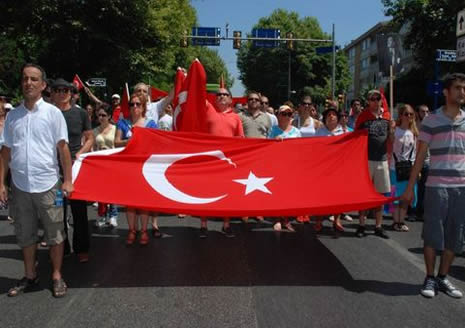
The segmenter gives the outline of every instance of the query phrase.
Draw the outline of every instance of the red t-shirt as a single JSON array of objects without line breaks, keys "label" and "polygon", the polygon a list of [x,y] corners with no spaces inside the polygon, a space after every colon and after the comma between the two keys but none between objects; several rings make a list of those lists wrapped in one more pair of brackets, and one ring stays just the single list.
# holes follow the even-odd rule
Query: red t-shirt
[{"label": "red t-shirt", "polygon": [[113,108],[112,118],[113,122],[117,123],[120,118],[121,110],[121,106],[119,105]]},{"label": "red t-shirt", "polygon": [[230,108],[223,112],[217,111],[211,103],[207,102],[207,125],[208,133],[218,136],[235,136],[244,137],[242,123],[238,114],[237,114]]}]

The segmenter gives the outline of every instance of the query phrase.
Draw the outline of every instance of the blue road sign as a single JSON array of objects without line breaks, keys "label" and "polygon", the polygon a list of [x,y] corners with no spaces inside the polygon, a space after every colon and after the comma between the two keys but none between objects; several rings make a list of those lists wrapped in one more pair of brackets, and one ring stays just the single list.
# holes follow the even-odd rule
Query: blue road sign
[{"label": "blue road sign", "polygon": [[456,50],[449,50],[441,49],[437,49],[436,52],[436,59],[437,61],[446,62],[456,62]]},{"label": "blue road sign", "polygon": [[[331,46],[327,46],[323,47],[316,47],[316,54],[319,55],[331,53],[333,51],[333,47]],[[336,46],[336,51],[340,49],[340,47],[338,46]]]},{"label": "blue road sign", "polygon": [[201,36],[216,37],[216,39],[208,38],[209,39],[201,38],[192,38],[192,45],[205,46],[219,46],[220,44],[220,34],[221,30],[220,28],[212,27],[193,27],[192,30],[192,36]]},{"label": "blue road sign", "polygon": [[[280,30],[278,29],[253,29],[252,32],[252,37],[265,38],[280,38]],[[279,41],[275,40],[254,40],[253,42],[253,46],[256,47],[262,47],[269,48],[278,47],[279,45]]]}]

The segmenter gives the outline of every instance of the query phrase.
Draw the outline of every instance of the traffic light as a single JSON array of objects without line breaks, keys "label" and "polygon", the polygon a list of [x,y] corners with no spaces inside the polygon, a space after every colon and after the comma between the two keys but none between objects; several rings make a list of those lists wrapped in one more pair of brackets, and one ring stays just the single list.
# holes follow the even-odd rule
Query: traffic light
[{"label": "traffic light", "polygon": [[184,30],[183,35],[183,36],[180,41],[180,46],[184,48],[188,47],[188,41],[187,34],[187,30]]},{"label": "traffic light", "polygon": [[240,49],[241,45],[241,31],[234,31],[233,34],[233,39],[234,37],[233,44],[233,49]]},{"label": "traffic light", "polygon": [[[292,40],[287,40],[286,42],[286,46],[288,50],[294,50],[294,41]],[[286,34],[286,38],[289,39],[293,39],[294,37],[293,33],[291,32],[287,32]]]}]

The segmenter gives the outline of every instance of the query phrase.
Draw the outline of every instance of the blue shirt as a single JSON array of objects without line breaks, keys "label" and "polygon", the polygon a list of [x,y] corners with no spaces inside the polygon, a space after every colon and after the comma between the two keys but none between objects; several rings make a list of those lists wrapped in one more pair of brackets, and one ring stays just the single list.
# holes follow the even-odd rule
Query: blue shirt
[{"label": "blue shirt", "polygon": [[284,139],[289,138],[296,138],[301,137],[301,135],[300,131],[296,127],[292,126],[291,130],[290,130],[286,132],[284,131],[276,125],[277,126],[272,126],[269,136],[269,138],[275,138],[279,136],[280,137]]},{"label": "blue shirt", "polygon": [[[122,140],[124,140],[128,139],[132,137],[132,130],[133,124],[130,120],[124,119],[120,119],[117,123],[116,128],[117,126],[117,129],[122,131]],[[155,121],[151,119],[145,119],[144,127],[147,128],[152,128],[156,129],[157,125]]]}]

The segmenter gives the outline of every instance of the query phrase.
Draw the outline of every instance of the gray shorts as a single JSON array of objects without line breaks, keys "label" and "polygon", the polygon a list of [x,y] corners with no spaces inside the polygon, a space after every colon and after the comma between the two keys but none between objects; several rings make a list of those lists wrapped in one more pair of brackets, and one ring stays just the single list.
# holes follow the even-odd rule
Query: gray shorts
[{"label": "gray shorts", "polygon": [[461,253],[463,248],[465,216],[465,187],[457,188],[426,187],[425,191],[424,206],[424,221],[422,237],[424,241],[424,246],[428,246],[438,250],[442,250],[447,249],[456,253]]},{"label": "gray shorts", "polygon": [[63,206],[55,206],[56,191],[62,185],[59,181],[53,188],[47,191],[39,193],[30,193],[19,190],[12,182],[12,189],[10,205],[10,216],[13,217],[16,236],[18,245],[23,248],[34,244],[38,242],[38,236],[39,220],[44,231],[44,241],[49,245],[56,245],[62,243],[65,238],[63,219]]},{"label": "gray shorts", "polygon": [[368,161],[370,177],[372,181],[377,192],[383,194],[391,192],[391,188],[388,161]]}]

